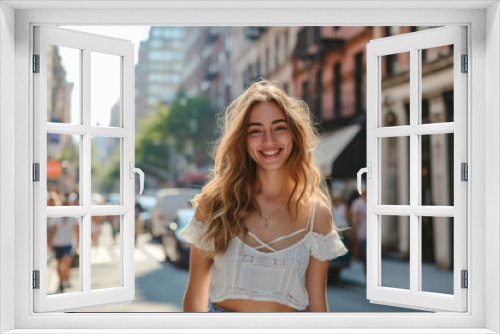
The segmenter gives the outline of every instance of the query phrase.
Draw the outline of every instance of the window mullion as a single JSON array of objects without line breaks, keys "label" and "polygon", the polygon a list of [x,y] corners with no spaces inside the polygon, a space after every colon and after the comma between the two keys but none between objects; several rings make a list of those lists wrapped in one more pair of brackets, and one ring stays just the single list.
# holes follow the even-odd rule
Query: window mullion
[{"label": "window mullion", "polygon": [[[418,58],[418,50],[414,48],[410,50],[410,126],[412,129],[412,133],[410,133],[410,207],[413,208],[418,205],[419,173],[420,160],[419,158],[418,135],[413,131],[418,124],[419,107],[420,103],[420,74]],[[419,242],[418,217],[413,211],[410,215],[410,292],[417,293],[420,279]]]},{"label": "window mullion", "polygon": [[[80,281],[82,285],[82,292],[90,294],[91,290],[91,216],[90,212],[91,200],[91,136],[90,131],[87,131],[82,140],[83,144],[81,163],[81,167],[83,171],[82,180],[81,198],[83,199],[83,205],[90,209],[83,218],[82,224],[83,226],[80,238],[83,256],[81,256],[82,267],[80,273]],[[90,50],[87,48],[83,50],[82,69],[81,67],[82,75],[82,112],[81,117],[84,127],[89,130],[91,122],[90,118],[91,112],[90,108],[91,104],[90,88],[91,82]]]}]

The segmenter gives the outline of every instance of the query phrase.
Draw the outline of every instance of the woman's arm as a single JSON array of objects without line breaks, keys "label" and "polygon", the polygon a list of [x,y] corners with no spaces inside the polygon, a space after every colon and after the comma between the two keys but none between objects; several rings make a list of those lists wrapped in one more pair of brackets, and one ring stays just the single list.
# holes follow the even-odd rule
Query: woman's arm
[{"label": "woman's arm", "polygon": [[[328,268],[329,266],[329,261],[321,261],[310,255],[309,264],[306,273],[306,287],[309,297],[309,303],[308,312],[328,312],[326,293]],[[313,231],[320,234],[327,234],[333,230],[333,220],[330,208],[325,205],[318,204],[316,211]]]},{"label": "woman's arm", "polygon": [[[208,296],[210,281],[210,268],[213,262],[212,258],[207,257],[205,251],[196,247],[192,243],[191,247],[190,256],[189,278],[183,302],[183,312],[206,312],[208,308]],[[207,216],[198,208],[195,213],[194,217],[199,221],[206,222]]]},{"label": "woman's arm", "polygon": [[329,261],[321,261],[311,256],[310,255],[309,265],[306,274],[306,288],[308,292],[309,297],[309,301],[308,312],[328,312],[327,300],[326,295],[327,277]]},{"label": "woman's arm", "polygon": [[212,263],[212,259],[206,256],[204,251],[191,244],[190,264],[189,279],[183,302],[183,312],[206,312],[208,307],[208,295],[210,280],[210,267]]}]

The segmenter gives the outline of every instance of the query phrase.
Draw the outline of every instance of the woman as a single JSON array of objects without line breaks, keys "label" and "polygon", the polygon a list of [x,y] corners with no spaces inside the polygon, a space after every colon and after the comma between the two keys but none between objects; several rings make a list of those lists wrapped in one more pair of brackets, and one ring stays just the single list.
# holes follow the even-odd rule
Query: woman
[{"label": "woman", "polygon": [[225,129],[215,154],[215,165],[213,178],[193,201],[196,208],[194,217],[182,232],[183,239],[192,243],[189,280],[184,299],[183,309],[187,312],[202,312],[206,311],[217,312],[293,312],[298,311],[327,312],[326,291],[326,279],[329,260],[342,255],[347,252],[334,228],[328,193],[318,170],[313,163],[313,151],[317,140],[306,104],[301,100],[287,96],[277,85],[268,81],[262,81],[253,84],[227,108],[225,123]]}]

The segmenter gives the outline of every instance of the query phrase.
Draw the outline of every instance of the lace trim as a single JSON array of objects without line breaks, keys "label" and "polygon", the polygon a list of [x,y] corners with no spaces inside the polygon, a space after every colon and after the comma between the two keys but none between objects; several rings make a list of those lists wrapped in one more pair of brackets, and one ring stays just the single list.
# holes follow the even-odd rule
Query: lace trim
[{"label": "lace trim", "polygon": [[317,259],[321,261],[325,261],[334,259],[347,253],[347,249],[343,243],[337,231],[333,230],[325,235],[314,232],[311,233],[312,237],[311,244],[311,255]]},{"label": "lace trim", "polygon": [[187,242],[196,246],[196,247],[206,251],[212,251],[215,249],[213,243],[213,239],[211,242],[207,242],[204,240],[204,236],[208,230],[208,226],[202,222],[197,220],[193,217],[189,222],[187,226],[180,232],[181,237]]}]

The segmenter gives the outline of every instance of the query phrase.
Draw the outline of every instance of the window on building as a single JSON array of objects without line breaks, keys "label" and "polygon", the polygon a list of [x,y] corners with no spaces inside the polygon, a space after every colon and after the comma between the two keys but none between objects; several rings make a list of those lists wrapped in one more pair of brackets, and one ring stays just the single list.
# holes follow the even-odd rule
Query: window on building
[{"label": "window on building", "polygon": [[148,74],[148,81],[151,82],[162,82],[164,80],[163,73],[159,72],[152,72]]},{"label": "window on building", "polygon": [[[396,74],[398,70],[397,68],[398,64],[398,55],[396,54],[390,54],[385,57],[385,61],[386,75],[389,76]],[[385,33],[386,37],[394,36],[395,35],[399,34],[400,28],[401,27],[395,27],[390,26],[386,27],[385,28]]]},{"label": "window on building", "polygon": [[276,37],[275,42],[275,68],[277,69],[279,67],[280,63],[280,48],[279,37]]},{"label": "window on building", "polygon": [[309,95],[310,97],[309,86],[309,80],[308,82],[307,80],[302,83],[302,98],[310,107],[310,102]]},{"label": "window on building", "polygon": [[363,51],[355,55],[355,111],[357,115],[361,114],[365,112],[365,81],[364,60],[364,56]]},{"label": "window on building", "polygon": [[284,46],[285,58],[287,58],[289,54],[289,34],[288,30],[286,30],[284,36]]},{"label": "window on building", "polygon": [[151,61],[161,61],[163,58],[163,51],[156,50],[158,51],[150,51],[148,54],[148,59]]},{"label": "window on building", "polygon": [[339,62],[334,65],[334,71],[333,75],[334,81],[333,85],[334,87],[334,113],[336,118],[341,118],[342,116],[342,82],[341,63]]},{"label": "window on building", "polygon": [[320,26],[315,26],[314,28],[313,26],[314,36],[314,41],[315,43],[319,43],[321,39],[321,33],[322,27]]},{"label": "window on building", "polygon": [[269,76],[270,70],[270,52],[269,47],[266,48],[265,57],[265,72],[266,76]]},{"label": "window on building", "polygon": [[322,118],[322,100],[323,96],[322,81],[322,70],[318,70],[316,73],[316,84],[315,105],[315,109],[314,111],[320,121]]}]

